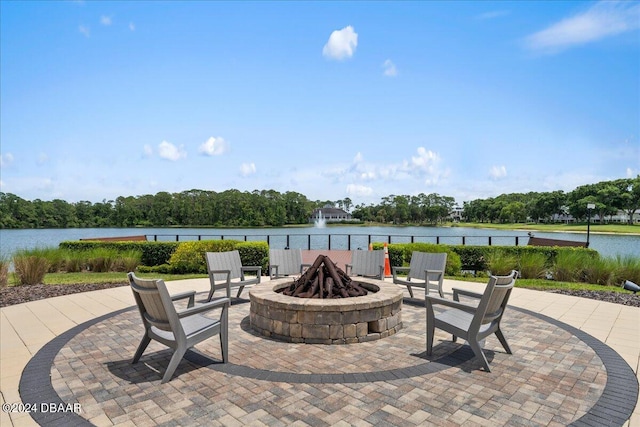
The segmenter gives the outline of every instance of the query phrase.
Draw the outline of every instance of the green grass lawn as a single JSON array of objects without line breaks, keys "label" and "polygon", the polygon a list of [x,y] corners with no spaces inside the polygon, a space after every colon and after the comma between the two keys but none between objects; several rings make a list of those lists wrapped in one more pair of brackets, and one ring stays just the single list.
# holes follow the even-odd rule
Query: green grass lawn
[{"label": "green grass lawn", "polygon": [[[539,279],[517,279],[515,287],[537,290],[547,291],[560,290],[567,290],[576,291],[580,290],[604,292],[614,292],[629,293],[629,291],[623,290],[621,286],[606,286],[594,284],[567,282]],[[489,278],[461,277],[446,277],[450,279],[481,283],[486,284]]]},{"label": "green grass lawn", "polygon": [[[480,223],[458,223],[457,226],[465,227],[493,229],[510,230],[522,230],[546,232],[587,232],[587,224],[546,224],[530,223],[502,224]],[[609,233],[636,234],[640,235],[640,225],[614,224],[591,224],[590,229],[590,233]]]}]

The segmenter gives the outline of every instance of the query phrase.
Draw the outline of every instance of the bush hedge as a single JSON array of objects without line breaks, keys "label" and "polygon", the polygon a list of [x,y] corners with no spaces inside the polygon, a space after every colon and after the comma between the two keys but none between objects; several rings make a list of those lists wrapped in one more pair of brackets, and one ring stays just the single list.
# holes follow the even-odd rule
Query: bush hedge
[{"label": "bush hedge", "polygon": [[98,248],[114,249],[121,252],[134,250],[141,253],[141,257],[140,262],[146,266],[156,266],[168,263],[172,255],[180,245],[188,242],[156,242],[134,241],[116,241],[112,242],[98,241],[64,241],[59,244],[59,248],[77,251],[87,251]]},{"label": "bush hedge", "polygon": [[196,273],[207,274],[207,269],[205,255],[206,252],[221,252],[234,250],[238,250],[243,265],[248,266],[262,266],[262,272],[266,274],[268,266],[268,245],[266,241],[253,241],[247,242],[235,240],[204,240],[200,241],[181,242],[167,263],[151,270],[164,273],[184,274],[187,273]]},{"label": "bush hedge", "polygon": [[[450,275],[455,275],[459,273],[461,269],[461,260],[459,256],[447,246],[428,243],[397,243],[388,245],[389,261],[391,267],[395,267],[408,266],[411,260],[411,256],[414,251],[432,253],[447,253],[447,261],[445,274]],[[384,248],[384,243],[373,243],[373,249],[380,249]]]}]

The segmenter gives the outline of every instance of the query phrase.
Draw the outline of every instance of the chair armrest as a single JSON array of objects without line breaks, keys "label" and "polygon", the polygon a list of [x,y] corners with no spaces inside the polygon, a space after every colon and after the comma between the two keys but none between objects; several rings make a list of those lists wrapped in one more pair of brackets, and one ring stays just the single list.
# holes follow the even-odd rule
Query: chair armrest
[{"label": "chair armrest", "polygon": [[470,291],[457,288],[453,288],[453,296],[455,301],[459,301],[459,295],[461,295],[474,298],[481,299],[483,295],[482,294]]},{"label": "chair armrest", "polygon": [[[278,277],[278,270],[279,266],[277,265],[270,265],[269,268],[269,275],[271,278]],[[275,270],[275,274],[274,275],[273,270]]]},{"label": "chair armrest", "polygon": [[183,310],[177,312],[178,317],[181,318],[187,317],[192,315],[211,310],[216,308],[221,307],[225,308],[230,306],[230,298],[221,298],[210,302],[204,303],[194,307]]},{"label": "chair armrest", "polygon": [[454,308],[465,311],[470,313],[474,313],[477,311],[477,307],[459,302],[445,299],[446,298],[434,297],[436,296],[425,295],[425,301],[427,306],[436,305],[442,305]]},{"label": "chair armrest", "polygon": [[[393,279],[395,280],[397,277],[397,273],[400,272],[409,272],[411,268],[407,267],[392,267],[392,271]],[[406,280],[410,280],[409,278]]]},{"label": "chair armrest", "polygon": [[242,272],[249,271],[256,271],[260,276],[262,268],[261,266],[242,266],[241,269]]},{"label": "chair armrest", "polygon": [[440,270],[425,270],[425,277],[429,278],[428,277],[429,274],[437,274],[439,278],[440,277],[444,274],[444,271]]},{"label": "chair armrest", "polygon": [[180,300],[182,299],[189,298],[188,305],[186,306],[190,308],[194,306],[194,300],[196,292],[196,291],[191,290],[193,291],[187,291],[175,294],[170,296],[171,300],[174,301]]}]

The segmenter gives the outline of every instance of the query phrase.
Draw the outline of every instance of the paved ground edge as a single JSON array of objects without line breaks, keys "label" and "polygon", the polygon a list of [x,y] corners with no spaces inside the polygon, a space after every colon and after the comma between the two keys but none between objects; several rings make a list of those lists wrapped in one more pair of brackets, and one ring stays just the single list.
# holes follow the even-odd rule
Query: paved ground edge
[{"label": "paved ground edge", "polygon": [[[509,307],[513,309],[554,325],[574,335],[592,349],[602,361],[607,373],[607,382],[600,398],[583,416],[570,425],[575,427],[606,425],[621,426],[630,418],[638,400],[639,384],[634,372],[624,359],[606,344],[583,331],[565,323],[542,314],[516,307]],[[448,355],[435,361],[415,366],[365,374],[300,374],[282,373],[231,365],[213,364],[211,368],[230,374],[274,381],[284,381],[292,383],[336,383],[384,381],[433,373],[469,358],[466,345]],[[19,391],[22,401],[32,403],[65,404],[52,386],[50,372],[56,355],[71,339],[86,329],[107,319],[134,309],[132,306],[96,318],[76,326],[50,341],[28,362],[22,374],[19,385]],[[72,412],[35,412],[30,414],[37,424],[51,426],[92,426],[89,421]],[[187,359],[196,363],[204,357],[203,364],[210,363],[209,359],[194,352],[188,352]]]}]

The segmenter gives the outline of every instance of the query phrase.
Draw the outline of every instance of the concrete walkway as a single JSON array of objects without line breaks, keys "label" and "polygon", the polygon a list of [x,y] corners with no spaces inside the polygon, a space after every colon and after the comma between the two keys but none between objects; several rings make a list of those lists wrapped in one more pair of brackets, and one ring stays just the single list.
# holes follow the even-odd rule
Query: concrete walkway
[{"label": "concrete walkway", "polygon": [[[495,385],[506,377],[507,368],[513,370],[516,356],[530,358],[531,365],[537,362],[536,350],[541,358],[546,354],[561,358],[564,351],[572,354],[585,353],[582,347],[595,348],[593,341],[607,344],[594,350],[606,368],[604,377],[600,374],[594,376],[591,395],[605,393],[601,390],[607,382],[607,394],[619,383],[609,366],[610,360],[602,349],[611,349],[624,360],[636,377],[635,382],[636,389],[640,362],[640,308],[636,308],[574,297],[515,288],[509,304],[514,308],[512,322],[531,317],[531,313],[538,314],[529,336],[516,337],[514,355],[508,356],[496,348],[491,374],[465,368],[470,362],[457,362],[459,366],[442,366],[436,370],[429,368],[430,362],[415,365],[416,357],[410,359],[407,353],[424,351],[424,308],[420,309],[418,304],[405,304],[406,312],[403,316],[406,333],[380,340],[366,351],[383,359],[390,352],[407,354],[387,362],[390,369],[382,370],[378,377],[363,378],[355,392],[360,398],[356,409],[345,409],[329,394],[321,382],[349,383],[349,374],[356,378],[351,383],[358,383],[357,374],[351,374],[351,368],[366,359],[367,353],[363,354],[361,361],[346,361],[337,367],[343,375],[336,380],[329,368],[319,374],[310,371],[307,376],[301,371],[282,374],[277,359],[246,362],[233,357],[245,351],[248,359],[264,345],[269,355],[285,354],[293,348],[251,334],[239,326],[230,338],[230,358],[237,370],[225,369],[224,365],[216,365],[211,369],[200,368],[179,374],[170,383],[174,394],[187,396],[188,383],[186,378],[214,375],[219,370],[225,378],[235,375],[232,382],[218,393],[218,398],[233,394],[233,384],[243,384],[236,378],[247,379],[249,389],[259,383],[265,394],[273,387],[266,378],[261,378],[259,373],[277,373],[272,379],[284,390],[295,390],[295,395],[300,396],[302,392],[296,388],[301,381],[305,387],[303,394],[314,398],[307,400],[313,407],[305,409],[316,417],[309,421],[293,412],[286,413],[282,407],[276,408],[263,397],[264,405],[258,400],[247,400],[245,406],[236,404],[214,409],[226,411],[224,417],[215,421],[220,425],[398,425],[484,425],[495,424],[496,420],[480,411],[475,414],[468,402],[453,413],[447,412],[447,406],[468,398],[467,391],[489,387],[494,395],[507,389],[509,384]],[[0,399],[2,404],[17,404],[22,402],[19,386],[26,366],[43,347],[79,325],[98,319],[96,327],[135,324],[137,312],[120,310],[131,308],[134,302],[130,289],[126,286],[117,288],[58,297],[2,308],[0,312]],[[51,373],[51,382],[65,402],[85,402],[80,416],[95,425],[154,425],[186,422],[180,403],[174,403],[158,417],[150,415],[140,408],[130,413],[120,398],[117,412],[109,411],[92,396],[93,405],[89,405],[74,386],[89,387],[88,382],[82,383],[82,368],[93,369],[82,357],[83,366],[75,364],[73,352],[81,350],[74,347],[70,337],[58,351],[60,362],[39,368]],[[438,381],[444,380],[439,372],[446,373],[448,380],[464,385],[455,396],[450,387],[443,385],[435,400],[448,394],[447,401],[435,406],[430,404],[408,406],[402,397],[389,401],[383,389],[403,390],[408,394],[415,394],[417,402],[422,388],[437,387]],[[511,410],[510,415],[537,425],[563,425],[562,418],[556,417],[543,403],[537,402],[534,406],[530,397]],[[547,340],[544,345],[535,343],[535,328],[546,329],[552,336],[558,324],[562,333],[571,334],[578,339],[568,340],[566,345]],[[38,425],[31,416],[23,412],[7,412],[4,406],[0,416],[0,426]],[[209,290],[208,279],[174,281],[167,284],[171,293],[187,290],[205,292]],[[155,390],[159,385],[157,374],[151,371],[136,391],[127,391],[130,400],[135,402],[135,393],[148,392],[147,388]],[[478,290],[479,284],[449,280],[445,280],[445,292],[450,298],[452,287]],[[240,326],[248,314],[248,304],[234,304],[235,315],[230,320]],[[636,402],[629,402],[635,409],[624,425],[640,427],[640,410]],[[600,418],[608,416],[607,399],[596,396],[597,401],[594,405]],[[332,351],[326,347],[342,347],[343,352],[356,354],[362,347],[357,344],[344,346],[320,346],[321,351]],[[86,340],[99,340],[87,325],[76,333],[81,334],[86,328]],[[316,346],[303,344],[298,356],[311,357],[308,353]],[[637,396],[637,390],[620,390],[622,400],[626,394]],[[401,348],[406,343],[419,345],[421,341],[423,347],[416,349]],[[141,331],[135,329],[136,337],[131,340],[134,350]],[[200,389],[198,398],[191,398],[190,402],[201,400],[204,392]],[[505,329],[505,333],[510,341],[513,328]],[[484,411],[496,403],[484,402]],[[68,359],[70,368],[67,372],[62,367]],[[41,377],[43,389],[51,386]],[[25,402],[31,404],[50,403],[46,401]],[[585,334],[571,333],[573,327]],[[215,341],[210,347],[215,357]],[[580,407],[573,412],[579,419]],[[550,401],[558,397],[554,394],[546,399]],[[113,371],[95,375],[113,375]],[[127,348],[123,354],[134,353]],[[204,416],[199,423],[207,424]],[[166,362],[161,358],[158,367]],[[503,424],[510,424],[508,417]],[[384,378],[393,374],[395,378]],[[569,366],[567,372],[575,369]],[[427,376],[429,381],[421,382]],[[418,356],[420,362],[426,361]],[[244,333],[248,338],[240,337]],[[100,385],[102,392],[104,383]]]}]

